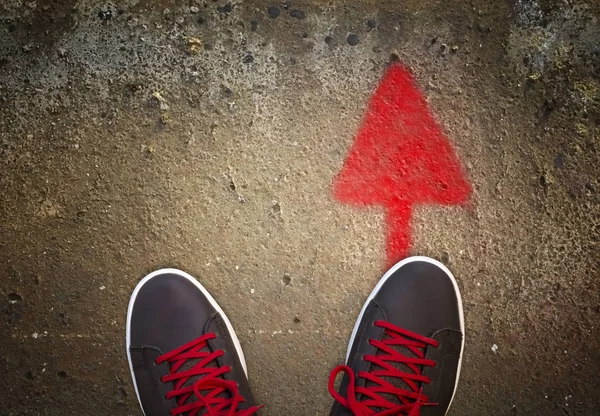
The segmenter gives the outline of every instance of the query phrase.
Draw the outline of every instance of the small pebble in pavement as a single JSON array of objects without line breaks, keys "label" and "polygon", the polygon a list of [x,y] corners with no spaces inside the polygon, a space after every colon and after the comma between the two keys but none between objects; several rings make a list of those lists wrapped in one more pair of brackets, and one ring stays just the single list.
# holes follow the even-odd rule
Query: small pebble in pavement
[{"label": "small pebble in pavement", "polygon": [[355,46],[359,44],[360,40],[357,34],[349,34],[347,37],[347,43],[351,46]]},{"label": "small pebble in pavement", "polygon": [[302,20],[306,18],[306,13],[300,10],[291,10],[290,12],[290,16],[297,19]]},{"label": "small pebble in pavement", "polygon": [[223,6],[217,7],[218,12],[226,14],[232,12],[233,8],[232,4],[230,3],[228,3]]},{"label": "small pebble in pavement", "polygon": [[102,20],[109,20],[113,18],[112,10],[108,9],[110,10],[102,10],[98,12],[98,17]]},{"label": "small pebble in pavement", "polygon": [[9,293],[8,298],[9,303],[11,304],[15,304],[21,301],[22,301],[22,297],[16,293]]},{"label": "small pebble in pavement", "polygon": [[280,14],[280,9],[275,6],[270,6],[267,11],[270,18],[276,19]]}]

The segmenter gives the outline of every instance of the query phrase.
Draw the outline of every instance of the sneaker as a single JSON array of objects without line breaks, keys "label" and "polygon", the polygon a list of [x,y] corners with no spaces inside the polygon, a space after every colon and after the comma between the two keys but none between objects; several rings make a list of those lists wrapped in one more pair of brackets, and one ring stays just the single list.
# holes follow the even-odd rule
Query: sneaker
[{"label": "sneaker", "polygon": [[206,289],[187,273],[174,269],[162,269],[154,272],[144,278],[134,290],[128,307],[126,335],[127,354],[136,393],[145,416],[207,415],[212,416],[247,416],[255,414],[259,408],[255,404],[248,384],[246,364],[239,341],[228,318]]},{"label": "sneaker", "polygon": [[[346,358],[346,365],[336,367],[330,375],[329,390],[335,400],[330,416],[380,415],[439,416],[446,415],[455,393],[460,371],[464,342],[464,321],[461,299],[457,283],[450,271],[438,261],[424,257],[411,257],[400,262],[385,274],[367,300],[358,318],[351,337]],[[341,372],[343,376],[339,390],[335,390],[335,380]]]}]

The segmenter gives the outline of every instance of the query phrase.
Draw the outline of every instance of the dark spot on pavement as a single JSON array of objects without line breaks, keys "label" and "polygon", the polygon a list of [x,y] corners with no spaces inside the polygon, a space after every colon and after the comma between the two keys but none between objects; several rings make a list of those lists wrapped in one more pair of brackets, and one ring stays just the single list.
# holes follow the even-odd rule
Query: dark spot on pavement
[{"label": "dark spot on pavement", "polygon": [[309,34],[305,32],[303,33],[302,34],[302,38],[306,39],[307,38],[309,37]]},{"label": "dark spot on pavement", "polygon": [[376,20],[372,19],[368,19],[370,20],[367,20],[367,26],[371,29],[375,29],[377,27],[377,23]]},{"label": "dark spot on pavement", "polygon": [[28,371],[24,373],[24,378],[30,380],[34,379],[35,377],[32,370],[28,370]]},{"label": "dark spot on pavement", "polygon": [[443,43],[442,43],[440,47],[440,52],[441,56],[446,56],[448,52],[448,48],[447,44]]},{"label": "dark spot on pavement", "polygon": [[324,40],[327,45],[332,45],[333,41],[333,38],[329,35],[325,37]]},{"label": "dark spot on pavement", "polygon": [[22,301],[22,297],[16,293],[9,293],[8,295],[8,299],[10,303],[17,303]]},{"label": "dark spot on pavement", "polygon": [[232,12],[233,8],[232,4],[230,3],[228,3],[223,6],[221,6],[217,7],[218,12],[227,14],[228,13]]},{"label": "dark spot on pavement", "polygon": [[197,23],[199,24],[203,24],[205,22],[205,18],[203,16],[199,16],[197,19]]},{"label": "dark spot on pavement", "polygon": [[69,319],[65,313],[64,312],[60,312],[62,313],[59,313],[59,317],[63,325],[68,325],[69,323]]},{"label": "dark spot on pavement", "polygon": [[8,321],[10,324],[19,322],[22,318],[22,314],[20,312],[14,311]]},{"label": "dark spot on pavement", "polygon": [[243,62],[247,64],[253,63],[254,59],[253,55],[249,54],[243,58]]},{"label": "dark spot on pavement", "polygon": [[399,56],[395,53],[391,53],[393,54],[390,54],[389,61],[390,63],[399,62],[400,60]]},{"label": "dark spot on pavement", "polygon": [[251,23],[251,31],[254,32],[257,30],[258,26],[258,22],[255,20],[253,20],[249,23]]},{"label": "dark spot on pavement", "polygon": [[[593,194],[598,193],[594,184],[590,182],[589,182],[585,184],[585,188],[589,193]],[[600,236],[600,232],[596,232],[596,235]],[[599,229],[600,227],[600,226],[598,227]]]},{"label": "dark spot on pavement", "polygon": [[291,276],[287,273],[284,273],[282,280],[283,284],[287,286],[288,285],[290,285],[292,280]]},{"label": "dark spot on pavement", "polygon": [[301,322],[300,318],[296,317],[294,317],[293,322],[297,324],[300,323],[301,323]]},{"label": "dark spot on pavement", "polygon": [[269,17],[274,19],[280,16],[280,11],[278,7],[274,6],[270,6],[267,11],[268,11],[268,13]]},{"label": "dark spot on pavement", "polygon": [[98,13],[98,18],[100,18],[102,20],[108,20],[112,19],[113,15],[112,10],[108,9],[109,10],[100,10]]},{"label": "dark spot on pavement", "polygon": [[492,31],[492,27],[487,25],[484,25],[480,23],[480,24],[477,25],[477,29],[481,32],[488,33]]},{"label": "dark spot on pavement", "polygon": [[558,168],[562,168],[564,165],[564,154],[560,153],[556,155],[554,159],[554,167]]},{"label": "dark spot on pavement", "polygon": [[223,97],[228,98],[232,96],[233,94],[232,90],[228,87],[222,84],[220,86],[220,91]]},{"label": "dark spot on pavement", "polygon": [[360,41],[358,35],[354,34],[349,34],[347,37],[347,42],[350,46],[354,46],[358,45]]},{"label": "dark spot on pavement", "polygon": [[554,111],[556,107],[556,102],[553,100],[545,100],[544,102],[538,111],[537,115],[538,117],[538,124],[540,124],[546,122]]},{"label": "dark spot on pavement", "polygon": [[59,370],[57,374],[59,378],[68,378],[69,376],[66,371],[62,370]]},{"label": "dark spot on pavement", "polygon": [[306,15],[304,11],[294,9],[296,10],[290,10],[290,16],[297,19],[302,20],[306,18]]},{"label": "dark spot on pavement", "polygon": [[448,252],[447,251],[443,251],[440,256],[440,259],[441,263],[446,264],[449,262],[450,257]]},{"label": "dark spot on pavement", "polygon": [[539,181],[540,185],[546,188],[550,186],[554,183],[554,180],[551,174],[547,172],[545,172],[540,176]]},{"label": "dark spot on pavement", "polygon": [[15,31],[16,30],[16,26],[14,24],[10,24],[8,27],[8,32],[11,33]]}]

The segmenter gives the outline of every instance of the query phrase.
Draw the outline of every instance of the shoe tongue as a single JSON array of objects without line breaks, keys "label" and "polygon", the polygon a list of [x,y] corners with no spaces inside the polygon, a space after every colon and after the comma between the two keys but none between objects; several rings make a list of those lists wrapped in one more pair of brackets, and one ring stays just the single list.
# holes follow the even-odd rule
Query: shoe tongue
[{"label": "shoe tongue", "polygon": [[[391,384],[395,387],[406,391],[413,392],[413,390],[402,378],[396,377],[378,377]],[[392,345],[389,347],[398,352],[400,355],[411,358],[419,358],[415,353],[405,346]],[[400,406],[414,402],[411,398],[409,402],[405,403],[394,394],[386,393],[379,393],[379,395],[389,402],[400,405]],[[389,361],[384,361],[401,372],[410,374],[414,374],[414,372],[408,365],[401,363]],[[383,370],[383,368],[370,362],[368,372]],[[367,380],[364,386],[368,388],[378,386],[378,384]],[[381,350],[377,350],[376,355],[382,354],[387,356],[387,353]],[[386,333],[382,340],[390,339],[393,338]],[[375,411],[380,412],[387,409],[380,408],[375,409]],[[416,383],[419,389],[421,383]],[[365,400],[364,395],[360,400]],[[422,370],[422,366],[418,367]]]}]

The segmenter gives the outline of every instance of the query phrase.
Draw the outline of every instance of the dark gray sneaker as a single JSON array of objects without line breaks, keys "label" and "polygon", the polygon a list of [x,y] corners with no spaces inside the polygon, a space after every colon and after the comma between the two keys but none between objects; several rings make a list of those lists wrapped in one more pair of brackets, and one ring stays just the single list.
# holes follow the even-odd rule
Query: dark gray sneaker
[{"label": "dark gray sneaker", "polygon": [[[330,375],[329,389],[335,401],[330,416],[394,415],[425,416],[445,416],[450,406],[458,383],[464,344],[464,321],[461,299],[457,283],[450,271],[440,263],[427,257],[411,257],[397,264],[385,274],[367,300],[359,316],[351,337],[346,358],[346,365],[337,367]],[[344,374],[339,391],[335,390],[335,379],[340,372]]]},{"label": "dark gray sneaker", "polygon": [[246,365],[239,341],[229,321],[214,299],[198,281],[188,274],[177,269],[162,269],[147,275],[136,287],[130,300],[127,317],[127,355],[137,396],[145,416],[208,415],[248,416],[256,413],[259,408],[254,403],[247,379]]}]

